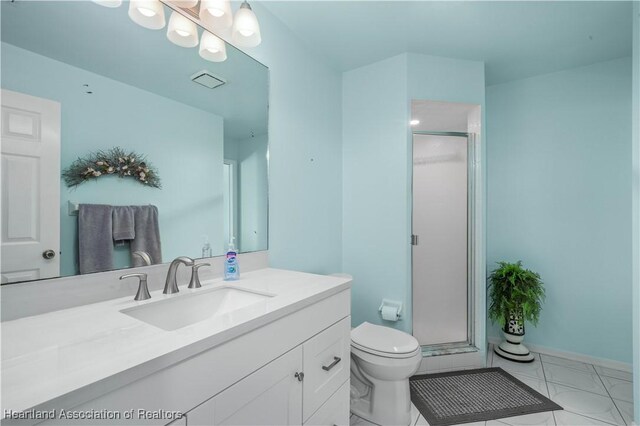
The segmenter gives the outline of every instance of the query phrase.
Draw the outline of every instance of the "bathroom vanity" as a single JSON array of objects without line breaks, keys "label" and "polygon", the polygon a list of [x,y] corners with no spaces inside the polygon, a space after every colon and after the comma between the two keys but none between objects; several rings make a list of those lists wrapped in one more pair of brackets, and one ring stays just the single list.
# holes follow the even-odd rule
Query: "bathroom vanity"
[{"label": "bathroom vanity", "polygon": [[[166,295],[154,290],[150,300],[135,302],[131,296],[3,322],[2,380],[3,424],[124,424],[161,425],[286,424],[341,425],[349,423],[350,310],[350,282],[348,278],[323,276],[268,268],[245,273],[240,281],[226,282],[219,279],[205,281],[202,288],[190,290],[182,286],[178,294]],[[10,418],[8,410],[25,413],[27,419]]]}]

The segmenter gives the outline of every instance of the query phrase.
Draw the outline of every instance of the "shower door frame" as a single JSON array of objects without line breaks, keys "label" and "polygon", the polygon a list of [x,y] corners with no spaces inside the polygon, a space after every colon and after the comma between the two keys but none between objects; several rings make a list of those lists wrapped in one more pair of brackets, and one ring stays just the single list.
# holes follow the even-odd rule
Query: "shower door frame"
[{"label": "shower door frame", "polygon": [[414,182],[413,173],[414,137],[418,135],[453,137],[464,137],[467,142],[467,337],[465,341],[426,345],[421,344],[423,355],[437,355],[457,353],[475,352],[481,349],[476,346],[475,316],[476,292],[476,258],[474,249],[476,241],[476,163],[476,144],[478,139],[476,133],[463,132],[412,131],[411,136],[411,237],[412,254],[411,259],[411,293],[412,305],[414,301],[413,294],[414,273],[413,266],[413,248],[414,244],[413,223],[414,210],[413,205]]}]

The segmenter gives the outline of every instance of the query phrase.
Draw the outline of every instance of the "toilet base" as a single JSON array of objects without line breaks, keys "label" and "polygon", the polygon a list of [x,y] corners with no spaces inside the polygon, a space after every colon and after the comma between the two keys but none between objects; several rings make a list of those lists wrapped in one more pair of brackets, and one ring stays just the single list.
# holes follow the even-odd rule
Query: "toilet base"
[{"label": "toilet base", "polygon": [[[411,421],[411,406],[409,384],[408,379],[395,382],[391,382],[375,381],[374,386],[369,388],[367,394],[359,398],[351,398],[351,412],[355,415],[374,424],[383,426],[392,425],[410,425]],[[352,374],[352,382],[354,378]]]}]

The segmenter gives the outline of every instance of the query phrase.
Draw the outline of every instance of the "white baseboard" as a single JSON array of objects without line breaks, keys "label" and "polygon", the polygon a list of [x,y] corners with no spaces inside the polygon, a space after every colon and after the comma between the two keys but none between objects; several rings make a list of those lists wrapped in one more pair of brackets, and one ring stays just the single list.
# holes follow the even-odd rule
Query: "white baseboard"
[{"label": "white baseboard", "polygon": [[[525,341],[524,343],[531,351],[547,355],[565,358],[578,361],[603,367],[610,368],[627,372],[632,372],[632,364],[603,358],[594,357],[582,354],[566,351],[556,349],[529,343]],[[487,338],[489,343],[496,345],[502,342],[501,338],[495,336],[491,336]]]}]

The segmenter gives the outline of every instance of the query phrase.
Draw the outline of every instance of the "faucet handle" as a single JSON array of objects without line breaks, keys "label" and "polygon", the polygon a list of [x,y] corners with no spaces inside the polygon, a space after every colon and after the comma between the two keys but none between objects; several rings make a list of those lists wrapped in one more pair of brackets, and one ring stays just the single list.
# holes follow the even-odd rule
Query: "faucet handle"
[{"label": "faucet handle", "polygon": [[202,263],[198,264],[194,264],[192,267],[192,274],[190,282],[188,286],[188,288],[199,288],[201,287],[201,283],[199,277],[199,268],[203,267],[204,266],[210,266],[210,263]]},{"label": "faucet handle", "polygon": [[139,285],[137,293],[133,300],[137,301],[142,300],[146,300],[152,298],[148,290],[147,281],[147,273],[132,273],[130,274],[126,274],[120,277],[120,280],[135,277],[139,278]]}]

